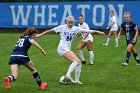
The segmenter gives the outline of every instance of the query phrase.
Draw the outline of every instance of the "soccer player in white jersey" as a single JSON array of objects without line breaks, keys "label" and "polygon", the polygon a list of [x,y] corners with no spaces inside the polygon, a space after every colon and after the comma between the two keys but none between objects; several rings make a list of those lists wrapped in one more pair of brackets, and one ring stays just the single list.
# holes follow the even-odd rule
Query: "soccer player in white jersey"
[{"label": "soccer player in white jersey", "polygon": [[118,29],[117,20],[115,16],[114,17],[114,13],[111,9],[110,11],[110,15],[111,19],[110,21],[111,21],[106,29],[110,29],[108,36],[108,37],[105,44],[102,45],[107,46],[108,46],[110,41],[110,39],[113,33],[115,39],[115,43],[116,43],[115,47],[118,47],[119,46],[118,43],[117,33]]},{"label": "soccer player in white jersey", "polygon": [[[86,45],[89,52],[90,60],[90,65],[93,65],[94,58],[93,47],[92,49],[93,43],[93,38],[91,34],[89,33],[82,32],[78,34],[76,38],[77,40],[81,33],[82,39],[77,48],[77,50],[81,59],[83,65],[84,64],[86,63],[82,49],[83,49]],[[78,19],[79,22],[78,27],[82,28],[83,29],[89,29],[89,28],[88,24],[84,22],[84,18],[82,14],[81,14]]]},{"label": "soccer player in white jersey", "polygon": [[[71,64],[69,67],[67,72],[65,76],[65,79],[67,79],[74,83],[81,84],[82,84],[79,79],[80,77],[81,69],[82,65],[80,60],[71,50],[71,44],[74,38],[77,34],[79,32],[89,32],[93,33],[104,34],[104,32],[96,31],[97,30],[92,30],[82,29],[79,27],[74,26],[74,17],[72,16],[68,16],[67,19],[67,24],[65,25],[61,25],[50,30],[48,30],[40,34],[37,34],[36,36],[37,38],[47,33],[52,32],[60,33],[61,38],[58,46],[57,51],[59,55],[65,58],[72,63]],[[71,74],[75,69],[75,81],[71,78]]]}]

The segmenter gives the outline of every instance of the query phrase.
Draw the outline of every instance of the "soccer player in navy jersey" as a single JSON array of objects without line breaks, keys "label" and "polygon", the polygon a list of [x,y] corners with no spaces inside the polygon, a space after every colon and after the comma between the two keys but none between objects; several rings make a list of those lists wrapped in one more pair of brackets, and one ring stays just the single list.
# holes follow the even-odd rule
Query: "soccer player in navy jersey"
[{"label": "soccer player in navy jersey", "polygon": [[28,28],[20,37],[17,43],[16,44],[14,49],[12,53],[11,52],[11,56],[8,64],[10,65],[11,71],[11,75],[8,75],[10,76],[4,78],[5,82],[5,86],[8,90],[10,87],[10,82],[11,82],[17,79],[18,73],[18,69],[20,65],[23,65],[31,71],[34,78],[38,85],[39,85],[40,89],[41,90],[46,89],[44,88],[48,85],[47,84],[46,82],[42,83],[41,82],[40,76],[39,75],[35,67],[34,66],[34,65],[30,59],[27,53],[29,48],[30,48],[31,45],[33,45],[39,49],[41,53],[42,53],[45,57],[46,53],[36,41],[34,41],[34,37],[35,37],[37,31],[36,29],[32,27],[33,28]]},{"label": "soccer player in navy jersey", "polygon": [[124,15],[125,23],[124,21],[121,25],[121,28],[119,34],[118,33],[118,38],[120,38],[120,35],[122,31],[125,31],[126,35],[127,48],[126,63],[122,63],[123,66],[128,66],[129,62],[129,59],[131,55],[131,51],[132,52],[134,57],[137,62],[136,66],[137,65],[140,65],[140,63],[138,55],[136,51],[135,47],[134,47],[137,41],[138,31],[137,25],[133,22],[130,20],[130,13],[129,12],[125,12]]}]

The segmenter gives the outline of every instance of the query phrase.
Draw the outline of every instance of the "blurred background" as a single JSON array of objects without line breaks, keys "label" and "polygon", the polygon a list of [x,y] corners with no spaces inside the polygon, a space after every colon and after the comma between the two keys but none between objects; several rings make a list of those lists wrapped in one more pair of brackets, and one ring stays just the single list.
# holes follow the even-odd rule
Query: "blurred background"
[{"label": "blurred background", "polygon": [[110,20],[109,11],[112,10],[113,10],[118,21],[118,25],[120,28],[120,24],[124,21],[123,16],[124,12],[130,12],[131,14],[131,19],[140,27],[139,9],[140,1],[138,0],[1,0],[0,5],[0,12],[1,10],[0,17],[0,32],[5,32],[5,30],[11,31],[11,28],[14,33],[15,29],[17,31],[21,31],[21,29],[25,29],[28,27],[35,27],[39,29],[49,29],[65,23],[66,19],[67,16],[70,15],[74,16],[75,20],[75,25],[79,24],[78,23],[78,21],[77,21],[80,14],[83,14],[85,19],[85,22],[89,25],[90,29],[96,29],[105,31],[106,26],[107,27]]}]

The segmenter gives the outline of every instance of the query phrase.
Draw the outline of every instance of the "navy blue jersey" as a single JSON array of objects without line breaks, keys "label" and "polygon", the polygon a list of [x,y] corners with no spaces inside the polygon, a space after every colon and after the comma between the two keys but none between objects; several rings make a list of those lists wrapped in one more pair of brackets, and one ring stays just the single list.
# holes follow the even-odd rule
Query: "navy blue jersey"
[{"label": "navy blue jersey", "polygon": [[136,33],[134,29],[136,26],[136,24],[131,21],[127,24],[128,23],[124,22],[121,24],[121,28],[125,31],[126,35],[126,39],[129,40],[133,40],[134,36],[135,38],[135,33]]},{"label": "navy blue jersey", "polygon": [[32,36],[28,35],[26,36],[25,36],[22,38],[18,40],[12,53],[11,56],[15,56],[28,57],[28,54],[27,54],[29,47],[30,49],[31,43],[28,41],[31,39],[33,39]]}]

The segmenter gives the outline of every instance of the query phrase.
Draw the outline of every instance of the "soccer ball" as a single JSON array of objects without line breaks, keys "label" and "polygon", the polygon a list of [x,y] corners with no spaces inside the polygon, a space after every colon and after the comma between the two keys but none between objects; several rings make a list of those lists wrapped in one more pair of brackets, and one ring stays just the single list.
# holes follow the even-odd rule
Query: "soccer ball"
[{"label": "soccer ball", "polygon": [[69,82],[66,78],[65,80],[65,76],[61,76],[59,80],[60,84],[66,85],[70,83]]}]

